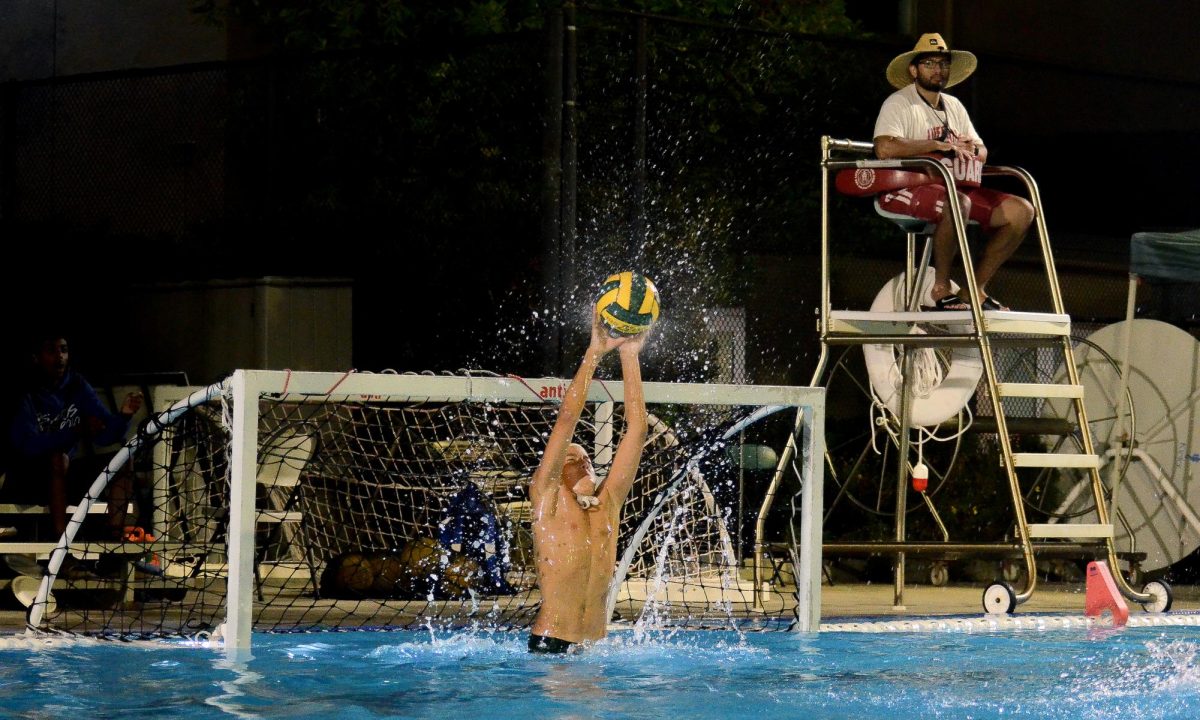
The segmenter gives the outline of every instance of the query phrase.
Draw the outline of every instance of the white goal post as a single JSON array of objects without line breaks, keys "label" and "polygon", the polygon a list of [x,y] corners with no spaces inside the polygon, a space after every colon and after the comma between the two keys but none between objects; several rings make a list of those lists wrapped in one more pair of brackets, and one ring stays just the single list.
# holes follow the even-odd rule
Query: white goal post
[{"label": "white goal post", "polygon": [[[175,637],[220,639],[233,654],[249,649],[252,631],[287,632],[340,628],[483,627],[518,630],[530,627],[541,604],[528,489],[569,382],[563,379],[502,376],[466,370],[454,375],[241,370],[208,388],[150,387],[152,413],[92,484],[60,540],[9,549],[29,554],[30,576],[20,579],[30,631],[136,639]],[[825,392],[823,388],[650,382],[643,384],[650,424],[634,488],[622,507],[617,537],[618,564],[608,586],[609,617],[620,627],[817,631],[819,625]],[[573,440],[591,448],[597,473],[605,476],[625,424],[622,382],[594,380]],[[136,484],[136,525],[119,539],[88,513],[122,474]],[[774,542],[762,542],[765,511],[754,512],[767,477],[773,473],[767,494],[776,493],[784,476],[801,507],[769,518]]]},{"label": "white goal post", "polygon": [[[561,398],[569,381],[557,378],[451,377],[446,376],[237,370],[229,381],[232,394],[231,512],[228,557],[230,571],[224,640],[227,648],[236,651],[250,646],[254,584],[256,510],[255,500],[258,451],[259,403],[245,400],[264,396],[313,397],[339,396],[367,399],[397,396],[419,396],[433,401],[469,398],[487,401],[521,403],[534,399]],[[819,628],[822,530],[821,523],[824,441],[824,389],[808,387],[692,384],[648,382],[643,385],[647,404],[661,402],[749,406],[783,405],[796,410],[801,480],[803,489],[801,524],[801,556],[796,581],[797,586],[796,631],[813,632]],[[623,397],[622,382],[598,381],[592,384],[588,401],[599,403]]]}]

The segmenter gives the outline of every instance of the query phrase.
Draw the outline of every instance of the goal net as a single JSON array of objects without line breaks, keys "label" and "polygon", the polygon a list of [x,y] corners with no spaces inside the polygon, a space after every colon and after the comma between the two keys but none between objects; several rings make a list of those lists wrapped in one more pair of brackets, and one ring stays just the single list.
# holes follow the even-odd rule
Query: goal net
[{"label": "goal net", "polygon": [[[38,629],[133,637],[223,633],[227,642],[247,643],[249,630],[371,629],[442,626],[512,629],[531,625],[540,603],[533,553],[528,487],[567,384],[562,380],[481,376],[303,373],[241,370],[224,383],[187,395],[179,388],[157,390],[156,408],[172,408],[145,425],[79,505],[101,498],[105,480],[119,471],[124,454],[151,509],[131,508],[147,527],[147,536],[100,542],[88,535],[87,522],[69,530],[48,562],[53,572],[66,551],[83,561],[45,581],[28,617]],[[808,550],[817,553],[803,573],[794,567],[799,548],[756,541],[757,512],[772,475],[780,471],[796,476],[792,491],[811,484],[823,406],[821,389],[749,386],[645,383],[650,428],[637,480],[622,510],[618,555],[609,601],[613,621],[688,628],[745,626],[786,629],[799,612],[797,578],[819,581],[819,528]],[[604,476],[624,429],[621,383],[596,380],[574,440],[591,449],[598,474]],[[769,520],[779,540],[797,537],[801,518],[785,513]],[[783,456],[784,468],[744,459]]]}]

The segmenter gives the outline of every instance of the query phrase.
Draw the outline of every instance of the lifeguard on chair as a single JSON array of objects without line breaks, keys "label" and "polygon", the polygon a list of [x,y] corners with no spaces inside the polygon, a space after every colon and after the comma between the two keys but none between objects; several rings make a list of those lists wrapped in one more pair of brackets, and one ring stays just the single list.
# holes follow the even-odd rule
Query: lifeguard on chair
[{"label": "lifeguard on chair", "polygon": [[[979,225],[989,237],[982,258],[974,267],[982,310],[1005,310],[1009,309],[986,292],[987,283],[1021,243],[1034,217],[1034,207],[1023,198],[979,186],[988,152],[961,101],[942,91],[963,81],[975,70],[978,61],[971,52],[950,49],[938,33],[923,34],[912,51],[899,55],[890,62],[885,75],[897,90],[884,101],[875,125],[873,140],[878,159],[936,156],[953,172],[964,216]],[[921,172],[861,169],[837,179],[838,190],[856,195],[876,194],[876,205],[882,214],[910,217],[936,226],[933,232],[934,281],[928,297],[921,298],[921,305],[938,310],[968,310],[973,299],[953,293],[949,272],[959,246],[951,219],[944,214],[947,189],[940,181]]]}]

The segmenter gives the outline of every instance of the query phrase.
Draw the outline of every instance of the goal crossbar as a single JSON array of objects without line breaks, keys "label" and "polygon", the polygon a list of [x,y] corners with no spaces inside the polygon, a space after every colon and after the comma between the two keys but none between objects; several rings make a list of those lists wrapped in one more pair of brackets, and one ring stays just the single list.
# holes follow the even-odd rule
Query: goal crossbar
[{"label": "goal crossbar", "polygon": [[[278,395],[298,401],[307,396],[343,396],[353,399],[375,400],[393,397],[418,397],[433,402],[452,400],[491,400],[499,402],[544,402],[562,399],[570,380],[552,377],[524,378],[513,376],[475,376],[471,377],[397,374],[266,371],[262,370],[239,370],[247,389],[263,395]],[[646,404],[666,402],[706,405],[743,405],[748,406],[781,405],[824,409],[824,389],[818,387],[687,383],[645,382],[643,387]],[[588,402],[621,401],[623,397],[623,381],[595,380],[589,388]]]}]

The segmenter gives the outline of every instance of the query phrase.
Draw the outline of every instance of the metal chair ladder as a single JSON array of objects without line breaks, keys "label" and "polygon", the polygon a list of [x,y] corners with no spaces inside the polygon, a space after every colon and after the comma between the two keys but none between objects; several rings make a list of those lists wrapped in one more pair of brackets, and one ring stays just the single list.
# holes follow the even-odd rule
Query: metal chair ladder
[{"label": "metal chair ladder", "polygon": [[[985,311],[973,302],[969,311],[915,313],[914,289],[922,286],[910,278],[917,227],[904,227],[908,234],[907,309],[897,312],[833,311],[830,294],[830,177],[836,172],[902,169],[936,173],[948,189],[946,205],[955,226],[969,297],[979,297],[964,217],[952,175],[938,160],[926,157],[875,161],[871,143],[835,139],[822,137],[821,301],[819,325],[821,351],[812,384],[819,384],[827,366],[830,346],[877,344],[899,344],[904,384],[897,415],[900,427],[895,542],[872,543],[876,550],[895,554],[895,605],[903,606],[905,553],[925,551],[939,543],[907,542],[905,524],[911,405],[911,355],[905,348],[973,345],[979,349],[996,425],[995,431],[1015,514],[1016,545],[1024,561],[1026,584],[1019,592],[1003,581],[990,584],[984,592],[984,609],[990,613],[1010,613],[1032,596],[1037,583],[1035,538],[1042,546],[1071,540],[1093,548],[1108,561],[1121,594],[1155,612],[1170,609],[1171,591],[1167,583],[1151,582],[1140,592],[1134,590],[1120,571],[1113,530],[1100,473],[1101,461],[1094,448],[1072,346],[1070,319],[1065,310],[1037,186],[1029,172],[1012,166],[985,169],[984,176],[1009,176],[1021,181],[1035,210],[1035,222],[1052,304],[1052,313]],[[1017,471],[1021,468],[1075,468],[1088,472],[1097,522],[1029,524]],[[1082,453],[1015,452],[1003,401],[1008,398],[1053,398],[1068,401]],[[1048,340],[1059,350],[1066,372],[1065,383],[1005,382],[998,375],[993,339],[1003,333]],[[918,335],[909,334],[915,325],[937,326],[940,332]],[[954,546],[969,552],[970,545]]]}]

